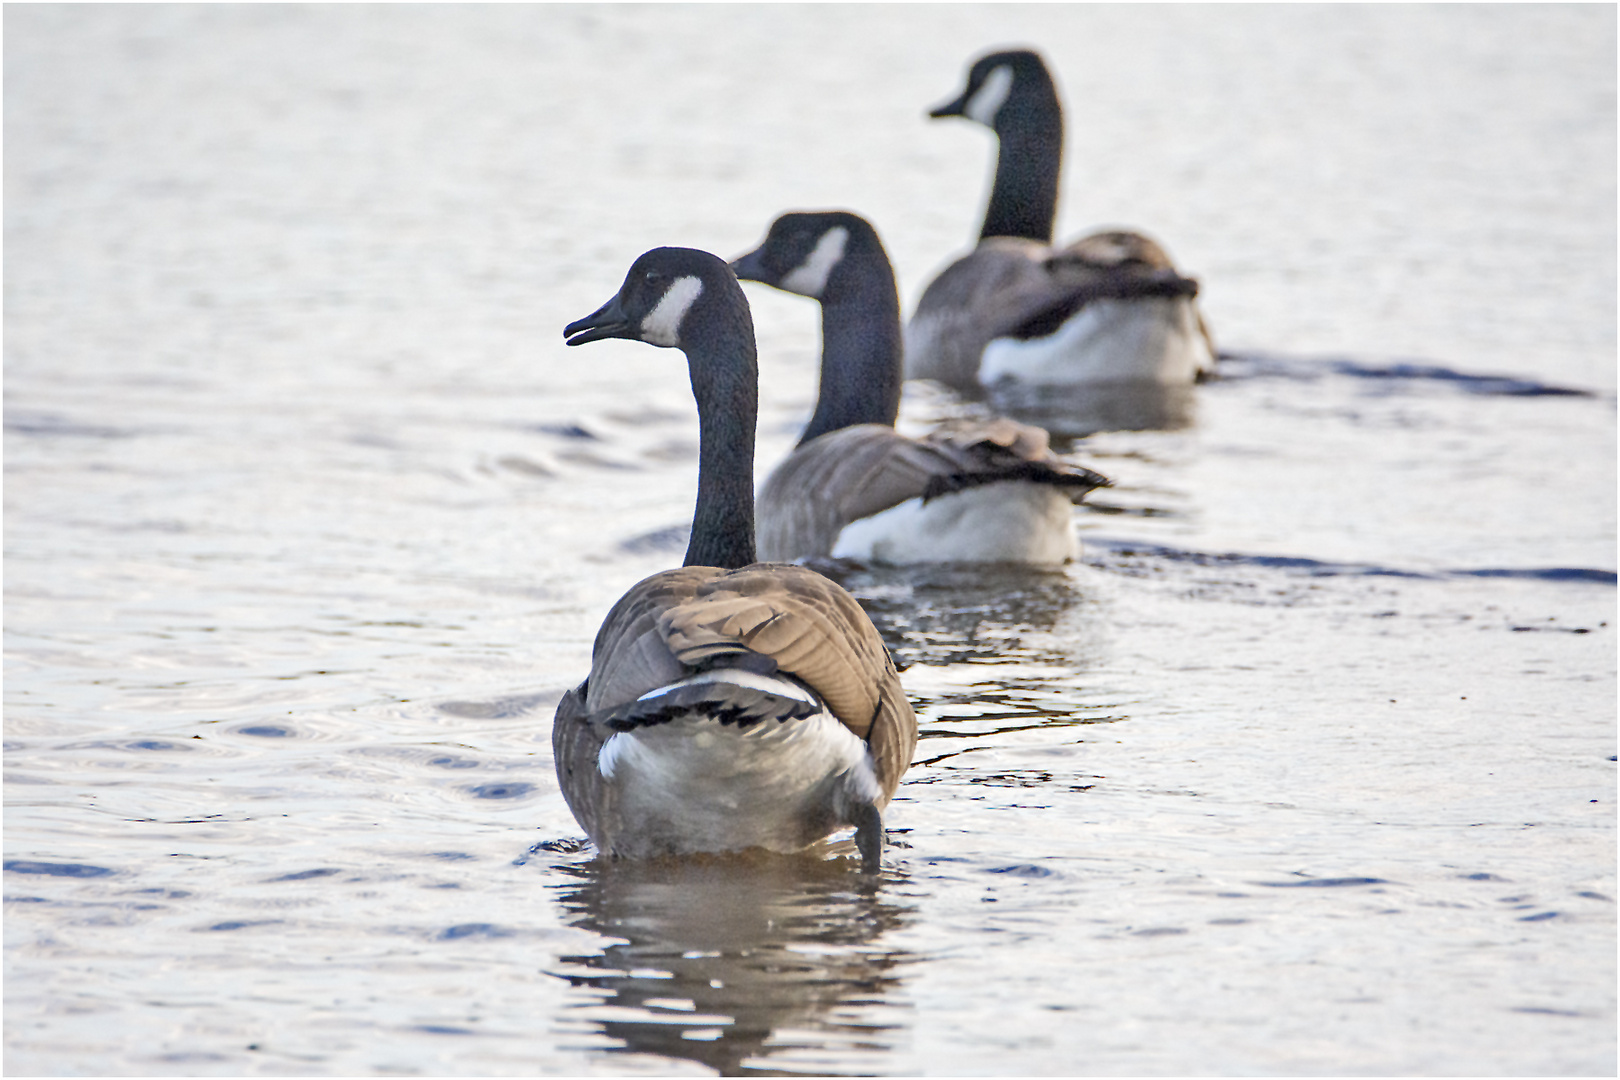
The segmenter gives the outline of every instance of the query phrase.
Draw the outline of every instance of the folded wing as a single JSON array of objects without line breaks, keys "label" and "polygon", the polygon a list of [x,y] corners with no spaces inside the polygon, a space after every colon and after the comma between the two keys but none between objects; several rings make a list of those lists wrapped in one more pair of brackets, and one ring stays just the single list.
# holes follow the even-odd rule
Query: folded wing
[{"label": "folded wing", "polygon": [[759,551],[766,558],[791,559],[830,555],[843,527],[915,498],[930,499],[985,484],[1009,480],[1056,486],[1075,501],[1109,481],[1095,472],[1061,460],[1050,452],[1046,431],[1002,417],[987,421],[952,421],[917,439],[908,438],[881,424],[858,425],[821,435],[796,449],[770,476],[760,494],[757,527]]}]

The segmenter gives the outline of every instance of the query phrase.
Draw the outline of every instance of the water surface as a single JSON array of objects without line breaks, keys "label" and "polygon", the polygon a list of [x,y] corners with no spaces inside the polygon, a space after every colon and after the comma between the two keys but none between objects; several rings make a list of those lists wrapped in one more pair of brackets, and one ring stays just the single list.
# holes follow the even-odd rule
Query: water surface
[{"label": "water surface", "polygon": [[[1612,7],[907,7],[10,7],[6,10],[6,1070],[18,1074],[1009,1073],[1614,1074],[1615,30]],[[585,672],[599,619],[631,582],[679,560],[695,487],[696,419],[678,354],[625,342],[566,351],[559,330],[610,296],[635,254],[660,243],[744,252],[782,209],[846,206],[872,217],[895,260],[905,302],[975,234],[991,153],[983,131],[924,120],[982,48],[1012,41],[1044,49],[1070,103],[1060,233],[1116,222],[1148,227],[1201,282],[1224,377],[1197,390],[1184,428],[1089,435],[1068,450],[1117,482],[1077,512],[1087,554],[1064,570],[823,567],[863,599],[900,663],[924,736],[892,811],[885,874],[865,882],[841,854],[612,868],[596,864],[556,790],[549,747],[551,708]],[[818,341],[812,305],[750,285],[762,355],[761,464],[784,455],[811,410]],[[972,408],[912,385],[902,427]]]}]

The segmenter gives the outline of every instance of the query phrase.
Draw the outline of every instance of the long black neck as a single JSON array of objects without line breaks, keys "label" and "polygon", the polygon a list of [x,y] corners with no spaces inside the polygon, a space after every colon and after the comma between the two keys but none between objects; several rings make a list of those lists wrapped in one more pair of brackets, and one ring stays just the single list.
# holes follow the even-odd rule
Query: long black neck
[{"label": "long black neck", "polygon": [[1062,112],[1053,88],[1049,85],[1029,87],[1005,105],[995,124],[1000,146],[994,182],[980,239],[995,236],[1023,237],[1047,244],[1052,242],[1062,158],[1063,130]]},{"label": "long black neck", "polygon": [[901,396],[903,346],[897,288],[890,262],[875,236],[855,238],[829,278],[821,301],[823,342],[818,402],[814,413],[800,440],[800,445],[821,434],[858,424],[873,423],[894,426]]},{"label": "long black neck", "polygon": [[728,283],[735,296],[717,297],[716,310],[683,339],[700,425],[699,480],[692,529],[684,565],[736,569],[756,562],[753,478],[758,391],[757,359],[753,329],[745,298],[733,279]]}]

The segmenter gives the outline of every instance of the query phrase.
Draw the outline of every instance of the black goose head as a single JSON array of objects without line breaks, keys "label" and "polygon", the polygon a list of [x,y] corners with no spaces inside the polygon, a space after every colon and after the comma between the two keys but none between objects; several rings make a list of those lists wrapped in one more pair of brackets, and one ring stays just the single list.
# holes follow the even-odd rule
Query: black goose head
[{"label": "black goose head", "polygon": [[698,495],[685,564],[737,568],[755,561],[752,479],[758,386],[755,341],[749,307],[737,279],[723,259],[695,249],[665,247],[646,252],[634,262],[617,294],[598,310],[563,329],[568,346],[617,336],[684,351],[698,412],[700,433]]},{"label": "black goose head", "polygon": [[1041,57],[1032,50],[1020,49],[994,52],[978,59],[970,70],[966,86],[957,98],[930,111],[930,118],[965,117],[1000,132],[1032,118],[1031,114],[1057,107],[1056,90],[1049,72]]},{"label": "black goose head", "polygon": [[757,281],[783,290],[819,300],[826,299],[830,287],[835,289],[836,272],[852,253],[883,252],[872,225],[857,215],[845,211],[787,212],[773,222],[763,243],[757,248],[733,261],[731,267],[739,279]]},{"label": "black goose head", "polygon": [[731,264],[740,279],[757,281],[819,301],[822,312],[822,356],[817,406],[799,444],[843,427],[869,423],[894,425],[899,406],[903,348],[898,297],[892,267],[874,228],[862,217],[846,211],[787,212],[773,222],[764,243]]},{"label": "black goose head", "polygon": [[623,338],[643,341],[661,347],[686,348],[701,332],[701,327],[726,311],[734,315],[739,304],[746,319],[747,305],[735,278],[726,263],[714,255],[696,249],[664,247],[647,251],[634,262],[617,294],[593,313],[564,327],[565,344],[574,346],[608,338]]}]

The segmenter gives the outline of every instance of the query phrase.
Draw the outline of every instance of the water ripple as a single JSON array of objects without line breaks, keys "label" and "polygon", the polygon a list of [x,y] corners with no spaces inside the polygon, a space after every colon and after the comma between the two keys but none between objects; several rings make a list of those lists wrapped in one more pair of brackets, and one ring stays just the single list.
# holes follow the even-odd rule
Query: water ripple
[{"label": "water ripple", "polygon": [[1617,574],[1615,570],[1565,567],[1531,568],[1492,568],[1420,571],[1363,563],[1332,562],[1299,557],[1200,552],[1133,540],[1088,534],[1086,538],[1087,548],[1107,552],[1105,556],[1094,555],[1087,561],[1092,565],[1128,573],[1139,572],[1149,568],[1126,560],[1149,559],[1202,566],[1233,567],[1254,566],[1300,573],[1311,577],[1374,576],[1436,580],[1451,578],[1502,578],[1554,582],[1576,582],[1616,585]]}]

